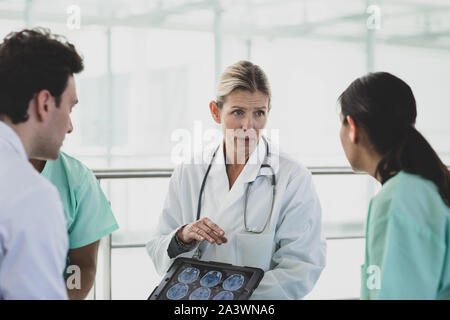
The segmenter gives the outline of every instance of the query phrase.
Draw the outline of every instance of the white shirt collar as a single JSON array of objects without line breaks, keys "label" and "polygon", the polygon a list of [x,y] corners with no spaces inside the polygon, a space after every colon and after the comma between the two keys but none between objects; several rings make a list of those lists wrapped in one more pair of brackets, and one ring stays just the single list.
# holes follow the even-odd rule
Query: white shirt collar
[{"label": "white shirt collar", "polygon": [[[255,149],[250,156],[243,170],[240,174],[242,177],[241,182],[250,182],[255,180],[258,175],[272,175],[272,171],[268,168],[261,168],[262,164],[267,162],[274,169],[275,175],[278,170],[278,161],[273,161],[278,159],[278,153],[274,154],[272,152],[272,147],[269,141],[265,140],[261,135],[259,141]],[[209,175],[213,177],[218,174],[226,175],[225,162],[225,157],[222,142],[217,150]],[[267,150],[267,142],[269,145],[269,151],[270,155],[266,160]],[[211,153],[211,158],[213,153],[215,149]]]},{"label": "white shirt collar", "polygon": [[22,142],[20,138],[17,134],[12,128],[2,121],[0,119],[0,143],[2,140],[4,144],[21,156],[24,160],[28,161],[28,157],[25,150]]}]

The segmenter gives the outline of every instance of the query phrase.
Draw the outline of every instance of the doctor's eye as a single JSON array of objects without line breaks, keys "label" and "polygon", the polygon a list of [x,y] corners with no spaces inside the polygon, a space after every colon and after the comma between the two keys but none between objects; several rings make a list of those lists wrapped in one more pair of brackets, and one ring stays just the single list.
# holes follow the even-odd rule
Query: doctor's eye
[{"label": "doctor's eye", "polygon": [[237,116],[241,116],[245,114],[244,113],[242,110],[236,110],[232,111],[232,114]]},{"label": "doctor's eye", "polygon": [[256,113],[257,117],[261,117],[265,116],[265,111],[261,110],[258,110]]}]

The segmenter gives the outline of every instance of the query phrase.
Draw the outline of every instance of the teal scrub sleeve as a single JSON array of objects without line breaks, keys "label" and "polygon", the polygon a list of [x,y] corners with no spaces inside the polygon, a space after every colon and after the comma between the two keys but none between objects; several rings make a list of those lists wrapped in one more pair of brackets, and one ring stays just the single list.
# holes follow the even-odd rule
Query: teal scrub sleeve
[{"label": "teal scrub sleeve", "polygon": [[[445,245],[440,242],[429,230],[419,226],[400,212],[393,211],[389,216],[387,223],[384,227],[377,229],[373,238],[372,247],[368,251],[381,255],[372,260],[375,262],[379,260],[381,272],[381,284],[378,295],[378,299],[436,299],[442,268],[444,264],[443,257],[445,257]],[[379,227],[384,224],[378,224]]]},{"label": "teal scrub sleeve", "polygon": [[95,242],[100,239],[118,229],[118,225],[111,209],[109,202],[103,192],[98,181],[90,170],[84,175],[83,183],[76,193],[75,219],[69,231],[70,249],[79,248]]}]

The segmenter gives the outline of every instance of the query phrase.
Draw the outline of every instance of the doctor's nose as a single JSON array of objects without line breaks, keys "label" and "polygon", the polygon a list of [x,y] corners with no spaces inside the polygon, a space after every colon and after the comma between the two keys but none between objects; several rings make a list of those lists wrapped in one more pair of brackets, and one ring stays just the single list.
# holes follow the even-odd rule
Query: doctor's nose
[{"label": "doctor's nose", "polygon": [[250,117],[245,117],[247,118],[243,119],[242,125],[242,129],[245,131],[249,130],[254,128],[253,121],[254,120]]}]

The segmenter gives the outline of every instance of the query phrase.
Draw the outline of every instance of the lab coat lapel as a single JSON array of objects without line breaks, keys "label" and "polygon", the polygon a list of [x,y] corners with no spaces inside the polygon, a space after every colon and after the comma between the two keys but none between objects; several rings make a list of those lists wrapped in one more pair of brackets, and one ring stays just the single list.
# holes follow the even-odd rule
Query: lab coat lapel
[{"label": "lab coat lapel", "polygon": [[[211,167],[206,184],[206,188],[212,191],[210,194],[215,204],[214,208],[218,211],[208,213],[210,217],[214,217],[216,224],[233,225],[233,220],[237,219],[236,215],[231,213],[237,210],[241,213],[244,203],[244,196],[248,183],[255,181],[258,175],[267,175],[272,174],[271,170],[266,168],[260,168],[266,156],[266,143],[261,136],[259,142],[253,153],[250,156],[244,168],[230,190],[228,177],[226,172],[224,151],[222,145],[218,148]],[[269,162],[273,159],[268,158]]]},{"label": "lab coat lapel", "polygon": [[214,209],[216,209],[216,212],[207,213],[211,216],[215,217],[215,222],[218,224],[221,218],[220,215],[216,215],[220,212],[224,202],[225,202],[229,192],[229,184],[225,165],[223,148],[222,143],[217,150],[213,161],[211,167],[206,184],[205,188],[209,190],[208,195],[210,196],[210,200],[215,203]]},{"label": "lab coat lapel", "polygon": [[[229,183],[226,171],[224,154],[222,144],[218,149],[210,170],[209,177],[206,188],[213,192],[204,194],[215,204],[208,207],[208,214],[213,220],[217,224],[224,229],[229,242],[220,246],[214,245],[204,242],[202,249],[204,259],[232,263],[238,261],[236,255],[236,235],[243,231],[243,227],[244,197],[248,183],[255,181],[258,175],[271,175],[272,171],[267,168],[260,168],[266,156],[266,142],[261,138],[257,147],[248,160],[246,165],[230,191],[229,188]],[[264,224],[260,220],[255,222],[252,216],[252,210],[255,211],[255,208],[251,207],[248,217],[250,225],[254,225],[258,226]],[[269,156],[268,161],[276,173],[278,169],[278,161],[273,162]],[[259,199],[259,192],[249,196],[250,200]],[[252,188],[251,193],[258,189]],[[272,145],[270,145],[270,150],[272,155]],[[274,160],[278,160],[277,156]]]},{"label": "lab coat lapel", "polygon": [[[248,183],[255,180],[260,170],[261,165],[264,159],[266,148],[265,143],[261,137],[258,145],[252,153],[249,158],[244,168],[234,183],[231,189],[226,195],[222,204],[221,209],[222,215],[224,215],[225,211],[229,209],[238,202],[243,206],[243,199],[246,189]],[[227,188],[229,187],[229,183],[228,178],[226,172],[225,165],[223,165],[225,179],[227,184]],[[228,215],[232,220],[236,218],[232,215]],[[222,158],[223,156],[223,148],[222,150]]]}]

